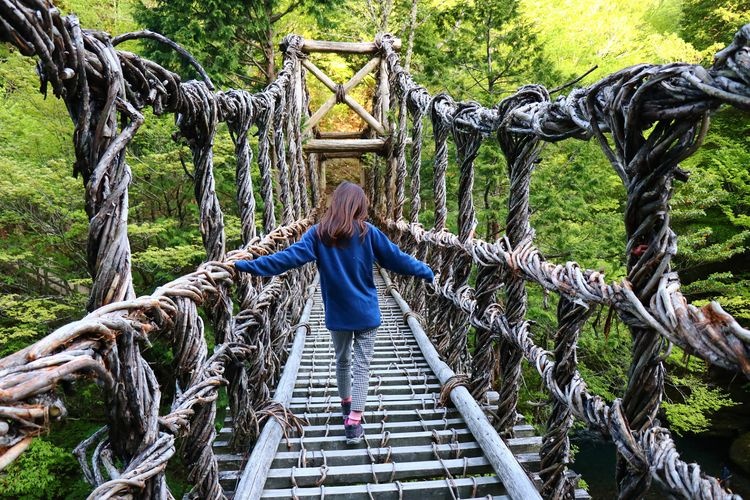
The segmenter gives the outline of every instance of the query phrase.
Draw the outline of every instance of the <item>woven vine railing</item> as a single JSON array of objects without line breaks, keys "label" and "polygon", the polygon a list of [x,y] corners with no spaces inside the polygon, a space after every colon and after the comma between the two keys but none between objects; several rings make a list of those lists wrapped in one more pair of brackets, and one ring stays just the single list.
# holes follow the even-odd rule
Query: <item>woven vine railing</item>
[{"label": "woven vine railing", "polygon": [[[399,127],[394,131],[395,151],[404,151],[408,118],[412,124],[410,170],[403,155],[395,158],[396,170],[386,169],[382,186],[394,186],[392,198],[382,222],[403,247],[427,260],[438,273],[438,289],[422,308],[436,347],[453,369],[470,375],[473,394],[479,399],[493,386],[501,393],[495,423],[498,432],[509,433],[516,420],[521,361],[525,359],[537,369],[554,402],[542,448],[543,496],[550,498],[573,498],[575,482],[564,473],[570,457],[567,433],[575,416],[614,441],[618,450],[617,478],[620,498],[641,498],[654,479],[670,494],[686,498],[733,498],[715,479],[702,474],[698,465],[681,462],[669,432],[658,424],[657,414],[663,393],[665,354],[673,343],[713,364],[750,376],[750,334],[715,302],[698,309],[682,297],[678,275],[670,270],[670,262],[677,250],[676,237],[669,225],[669,205],[673,180],[688,180],[678,163],[696,151],[707,129],[709,113],[725,103],[750,112],[750,24],[739,31],[731,45],[718,54],[711,69],[689,64],[643,65],[628,68],[552,101],[546,88],[535,85],[526,86],[491,109],[472,102],[456,103],[446,94],[432,96],[401,67],[389,35],[377,38],[388,63],[393,109],[398,111]],[[545,260],[534,244],[534,232],[529,223],[529,185],[541,144],[570,138],[585,140],[596,138],[629,194],[625,212],[627,279],[609,285],[599,271],[581,269],[576,263],[555,264]],[[631,329],[633,361],[625,394],[610,404],[589,392],[576,366],[576,341],[593,307],[599,304],[610,306]],[[510,188],[505,236],[494,243],[474,239],[473,163],[481,143],[494,133],[507,162]],[[560,295],[554,353],[535,344],[526,314],[525,282],[533,282]],[[427,115],[432,125],[434,145],[434,228],[424,231],[418,220],[423,121]],[[457,236],[446,230],[446,179],[449,135],[453,138],[459,175]],[[413,304],[424,304],[425,288],[412,280],[401,280]],[[407,174],[410,178],[412,203],[409,222],[401,218]],[[476,327],[475,349],[469,354],[466,339],[468,325]],[[470,283],[471,267],[476,268],[476,278]]]},{"label": "woven vine railing", "polygon": [[[86,189],[86,208],[90,221],[88,256],[93,284],[87,317],[61,328],[39,342],[0,361],[0,465],[6,466],[28,446],[32,437],[48,430],[51,421],[65,416],[65,407],[54,391],[60,381],[98,379],[106,403],[108,424],[75,449],[87,478],[94,487],[91,498],[134,496],[146,498],[171,498],[164,479],[165,464],[175,452],[175,440],[183,437],[181,451],[195,498],[224,498],[212,449],[218,389],[226,384],[236,431],[231,438],[236,445],[252,442],[264,417],[285,418],[269,395],[286,357],[285,347],[305,298],[300,292],[313,280],[311,268],[266,280],[237,276],[230,261],[275,252],[295,242],[310,225],[319,197],[316,177],[303,164],[299,127],[307,100],[298,60],[301,38],[292,36],[286,39],[284,64],[276,80],[262,92],[254,94],[239,90],[215,92],[211,81],[196,61],[177,45],[158,34],[145,31],[111,38],[106,33],[82,30],[74,16],[62,16],[49,1],[0,1],[0,39],[15,46],[24,55],[37,57],[43,93],[49,89],[64,101],[74,123],[75,175],[81,175]],[[150,105],[156,114],[174,113],[178,131],[174,137],[186,141],[193,155],[196,200],[200,209],[200,229],[208,260],[196,272],[162,286],[150,296],[134,297],[127,227],[129,171],[124,152],[143,120],[140,110]],[[215,192],[212,151],[218,123],[226,122],[236,148],[238,209],[241,219],[243,250],[227,256],[222,210]],[[121,42],[147,37],[169,45],[194,65],[204,80],[182,82],[177,75],[137,55],[115,49]],[[152,341],[163,341],[172,349],[177,390],[167,414],[161,414],[160,384],[140,351]],[[256,236],[256,202],[249,169],[254,158],[248,131],[258,129],[257,164],[262,176],[263,238]],[[200,306],[211,321],[216,347],[208,352]],[[277,228],[273,181],[278,178],[282,225]],[[241,313],[233,317],[230,290],[234,282]]]},{"label": "woven vine railing", "polygon": [[[568,430],[576,417],[616,442],[619,460],[617,472],[621,498],[640,498],[654,479],[675,496],[690,498],[733,498],[715,479],[702,474],[698,465],[682,463],[668,431],[655,419],[663,392],[663,355],[673,343],[715,365],[750,375],[750,333],[714,303],[700,309],[687,304],[669,264],[676,251],[676,237],[668,225],[672,181],[687,178],[677,164],[696,150],[706,130],[708,113],[724,103],[750,111],[750,27],[745,26],[709,69],[683,64],[631,67],[553,101],[542,86],[526,86],[490,110],[472,102],[456,103],[446,94],[432,96],[402,69],[389,34],[376,39],[390,83],[381,78],[375,104],[382,120],[388,107],[396,112],[385,154],[368,174],[366,185],[381,224],[401,244],[439,272],[435,288],[407,278],[399,282],[416,310],[421,312],[439,352],[457,373],[470,375],[471,392],[480,401],[491,387],[500,391],[499,408],[493,418],[499,432],[508,434],[515,422],[521,362],[524,358],[538,370],[554,402],[542,452],[543,495],[550,498],[572,498],[574,483],[565,473],[569,457]],[[0,0],[0,39],[35,59],[43,87],[64,101],[74,124],[75,172],[84,181],[90,228],[87,252],[93,285],[86,318],[62,327],[39,342],[0,361],[0,470],[67,412],[55,389],[62,380],[97,379],[107,408],[107,425],[74,450],[93,489],[91,497],[170,498],[163,472],[179,438],[194,498],[223,498],[212,444],[218,389],[227,385],[236,446],[252,443],[264,418],[287,418],[270,396],[284,359],[286,346],[313,276],[309,267],[267,280],[236,275],[231,261],[275,252],[296,241],[313,222],[320,203],[316,155],[304,155],[301,125],[309,110],[299,36],[288,36],[283,43],[284,62],[276,80],[261,92],[217,91],[197,61],[172,41],[148,30],[119,36],[81,29],[75,16],[62,16],[50,2],[41,0]],[[626,226],[628,277],[609,284],[599,272],[547,262],[535,246],[528,217],[530,180],[542,141],[596,138],[627,189]],[[127,232],[129,170],[124,150],[143,122],[142,109],[150,105],[156,114],[174,113],[178,139],[186,142],[193,155],[196,200],[207,261],[194,272],[156,289],[150,296],[134,297]],[[611,404],[589,392],[575,364],[576,340],[594,305],[609,305],[632,330],[634,362],[625,394]],[[494,133],[507,159],[511,188],[506,236],[493,243],[474,238],[473,162],[483,141]],[[241,217],[242,250],[227,253],[222,210],[214,189],[212,145],[220,122],[226,123],[235,146],[237,207]],[[526,282],[534,282],[560,295],[555,352],[536,346],[526,314]],[[124,41],[148,37],[170,46],[195,67],[203,80],[183,82],[172,72],[134,54],[114,49]],[[424,117],[430,118],[435,145],[434,176],[435,225],[427,231],[419,224]],[[159,382],[140,351],[157,340],[173,349],[176,395],[164,415]],[[460,180],[457,236],[447,231],[446,182],[449,137],[453,137]],[[262,215],[258,216],[250,169],[255,163],[261,175]],[[209,353],[199,307],[211,323],[216,347]],[[411,180],[408,222],[404,218],[406,179]],[[467,339],[471,326],[477,331],[474,352],[469,352]],[[250,129],[257,129],[257,147],[251,147]],[[412,143],[407,156],[408,123]]]}]

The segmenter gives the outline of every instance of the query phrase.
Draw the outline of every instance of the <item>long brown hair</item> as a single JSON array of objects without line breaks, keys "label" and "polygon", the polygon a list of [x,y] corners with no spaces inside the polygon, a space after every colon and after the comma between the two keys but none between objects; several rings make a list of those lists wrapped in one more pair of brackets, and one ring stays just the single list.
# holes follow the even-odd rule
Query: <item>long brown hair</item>
[{"label": "long brown hair", "polygon": [[346,181],[339,185],[333,193],[331,203],[321,220],[317,229],[318,235],[323,243],[328,246],[341,247],[346,246],[355,233],[355,227],[359,229],[359,234],[362,239],[367,231],[366,220],[368,216],[369,202],[363,190],[359,185]]}]

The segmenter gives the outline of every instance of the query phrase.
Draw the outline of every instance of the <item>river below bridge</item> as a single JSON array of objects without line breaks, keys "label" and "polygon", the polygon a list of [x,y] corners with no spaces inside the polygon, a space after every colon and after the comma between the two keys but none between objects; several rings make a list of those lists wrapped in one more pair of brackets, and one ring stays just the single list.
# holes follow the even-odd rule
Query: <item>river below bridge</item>
[{"label": "river below bridge", "polygon": [[[588,485],[592,499],[607,499],[616,498],[615,467],[615,447],[613,443],[604,440],[591,431],[579,431],[571,436],[571,443],[579,448],[572,468],[581,475]],[[722,468],[725,464],[731,470],[730,490],[750,500],[750,477],[729,462],[729,452],[731,438],[708,436],[673,437],[682,459],[687,462],[697,462],[707,474],[719,477]],[[646,499],[663,499],[664,495],[655,484]]]}]

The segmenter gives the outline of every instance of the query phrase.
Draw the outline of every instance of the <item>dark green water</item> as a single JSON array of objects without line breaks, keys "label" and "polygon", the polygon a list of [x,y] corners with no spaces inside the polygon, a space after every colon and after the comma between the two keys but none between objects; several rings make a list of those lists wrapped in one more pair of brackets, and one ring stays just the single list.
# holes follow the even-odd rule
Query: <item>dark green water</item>
[{"label": "dark green water", "polygon": [[[571,436],[571,442],[579,448],[573,468],[588,484],[590,493],[593,499],[607,499],[616,498],[615,469],[615,447],[611,442],[605,441],[590,432],[583,431]],[[722,466],[726,465],[730,470],[732,475],[729,485],[734,492],[750,500],[750,477],[731,465],[728,455],[731,439],[718,437],[674,437],[681,460],[698,463],[706,474],[719,477]],[[657,485],[653,485],[646,499],[664,499],[664,494],[659,490]]]}]

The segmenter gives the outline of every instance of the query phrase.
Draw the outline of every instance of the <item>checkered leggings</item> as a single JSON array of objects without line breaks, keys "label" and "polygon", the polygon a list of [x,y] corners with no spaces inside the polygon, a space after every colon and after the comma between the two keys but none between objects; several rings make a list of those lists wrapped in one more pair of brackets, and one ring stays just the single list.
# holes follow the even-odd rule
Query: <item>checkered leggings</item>
[{"label": "checkered leggings", "polygon": [[369,369],[373,354],[377,328],[360,331],[331,331],[336,357],[336,365],[337,385],[339,396],[343,399],[352,397],[351,411],[364,411],[369,385]]}]

